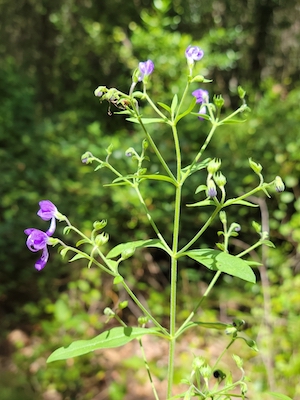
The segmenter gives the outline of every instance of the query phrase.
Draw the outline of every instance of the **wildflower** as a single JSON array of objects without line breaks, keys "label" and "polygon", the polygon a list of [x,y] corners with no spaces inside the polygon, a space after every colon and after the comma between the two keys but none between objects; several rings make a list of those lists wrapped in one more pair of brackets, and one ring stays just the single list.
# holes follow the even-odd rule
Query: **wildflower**
[{"label": "wildflower", "polygon": [[[206,105],[202,105],[205,104],[207,104],[209,101],[209,96],[208,91],[207,91],[203,89],[198,89],[194,91],[193,90],[192,94],[195,98],[196,96],[196,103],[200,103],[201,104],[199,112],[199,114],[206,114]],[[200,119],[204,119],[200,116],[198,118]]]},{"label": "wildflower", "polygon": [[35,263],[35,267],[38,271],[42,270],[45,266],[47,262],[49,257],[49,253],[47,247],[48,241],[50,234],[46,232],[46,233],[40,230],[33,228],[29,228],[24,231],[24,233],[29,236],[28,237],[26,242],[27,246],[32,252],[36,252],[40,250],[42,250],[42,254],[39,260]]},{"label": "wildflower", "polygon": [[186,50],[185,53],[185,55],[187,59],[189,65],[193,65],[194,63],[194,61],[198,61],[201,60],[204,55],[204,54],[203,50],[196,46],[193,46],[189,45]]},{"label": "wildflower", "polygon": [[40,208],[36,215],[40,216],[45,222],[51,220],[50,226],[48,230],[44,232],[38,229],[32,228],[27,228],[24,232],[28,237],[26,242],[27,246],[32,252],[36,252],[42,249],[42,254],[39,260],[35,263],[35,267],[38,271],[42,270],[45,266],[47,262],[49,257],[49,253],[47,247],[49,243],[49,239],[53,234],[56,228],[56,218],[58,219],[63,217],[58,211],[55,205],[51,201],[47,200],[42,200],[44,201],[39,202]]},{"label": "wildflower", "polygon": [[147,60],[147,61],[139,63],[139,74],[140,72],[138,79],[140,81],[144,81],[145,77],[146,78],[153,72],[154,68],[154,64],[151,60]]}]

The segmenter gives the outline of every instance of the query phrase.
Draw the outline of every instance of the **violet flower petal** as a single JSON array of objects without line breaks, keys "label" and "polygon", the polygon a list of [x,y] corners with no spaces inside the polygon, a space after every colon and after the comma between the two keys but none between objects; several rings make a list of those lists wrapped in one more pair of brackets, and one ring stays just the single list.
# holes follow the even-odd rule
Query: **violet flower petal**
[{"label": "violet flower petal", "polygon": [[47,246],[48,238],[49,236],[44,232],[40,230],[33,228],[29,228],[24,231],[24,233],[28,235],[28,237],[26,243],[27,247],[33,252],[36,252],[43,249]]},{"label": "violet flower petal", "polygon": [[147,61],[139,63],[139,67],[140,75],[138,79],[139,81],[143,81],[144,77],[147,76],[148,76],[153,72],[154,68],[154,64],[152,60],[147,60]]},{"label": "violet flower petal", "polygon": [[37,215],[41,217],[43,220],[47,221],[51,219],[56,216],[57,211],[58,211],[56,207],[51,201],[47,200],[43,200],[39,202],[40,208],[40,209],[37,213]]}]

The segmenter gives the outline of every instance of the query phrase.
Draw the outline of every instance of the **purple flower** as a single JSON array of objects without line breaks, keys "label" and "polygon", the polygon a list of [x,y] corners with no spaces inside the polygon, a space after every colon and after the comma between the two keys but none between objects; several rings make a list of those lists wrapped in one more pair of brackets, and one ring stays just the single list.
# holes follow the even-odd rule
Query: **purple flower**
[{"label": "purple flower", "polygon": [[216,186],[213,180],[211,178],[208,182],[207,186],[207,190],[206,193],[208,197],[212,198],[217,196],[217,191]]},{"label": "purple flower", "polygon": [[187,59],[189,64],[193,64],[195,62],[193,61],[197,61],[201,60],[204,55],[204,54],[203,50],[196,46],[193,46],[189,45],[186,50],[185,53],[185,55]]},{"label": "purple flower", "polygon": [[45,266],[47,262],[49,257],[49,253],[47,247],[48,241],[50,234],[44,233],[43,231],[33,228],[29,228],[24,231],[24,233],[29,236],[28,237],[26,242],[27,246],[32,252],[36,252],[40,250],[42,250],[42,254],[39,260],[35,263],[35,267],[38,271],[42,270]]},{"label": "purple flower", "polygon": [[[192,94],[195,98],[196,96],[196,103],[200,103],[201,104],[199,112],[199,114],[205,114],[206,112],[206,106],[202,104],[204,104],[209,102],[209,96],[208,91],[207,91],[203,89],[198,89],[194,91],[193,90]],[[199,116],[198,118],[202,120],[202,119],[204,119]]]},{"label": "purple flower", "polygon": [[49,243],[49,237],[52,236],[56,228],[56,218],[58,217],[59,213],[55,205],[51,201],[47,200],[44,200],[40,202],[39,201],[40,209],[37,214],[45,221],[51,220],[50,227],[46,232],[33,228],[27,228],[24,232],[28,237],[26,242],[27,246],[32,252],[36,252],[42,249],[42,254],[39,260],[35,263],[35,267],[38,271],[42,270],[45,266],[47,262],[49,257],[49,253],[47,247]]},{"label": "purple flower", "polygon": [[47,200],[43,200],[39,202],[40,209],[37,213],[37,215],[41,217],[44,221],[47,221],[51,219],[56,217],[58,211],[56,207],[51,201]]},{"label": "purple flower", "polygon": [[139,63],[139,70],[140,74],[138,78],[139,81],[143,81],[145,77],[147,77],[153,72],[154,68],[154,64],[151,60],[147,60],[147,61]]}]

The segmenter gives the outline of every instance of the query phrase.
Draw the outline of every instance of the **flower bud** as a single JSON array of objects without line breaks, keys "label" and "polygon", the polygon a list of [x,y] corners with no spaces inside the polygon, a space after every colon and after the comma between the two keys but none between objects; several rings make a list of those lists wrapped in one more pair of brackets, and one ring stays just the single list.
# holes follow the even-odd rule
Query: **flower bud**
[{"label": "flower bud", "polygon": [[128,305],[128,301],[126,300],[124,301],[119,303],[118,308],[121,310],[127,307]]},{"label": "flower bud", "polygon": [[97,246],[101,246],[107,243],[109,239],[109,235],[106,233],[102,232],[102,233],[96,236],[95,241],[95,242]]},{"label": "flower bud", "polygon": [[241,99],[245,99],[244,98],[246,94],[246,91],[240,86],[238,86],[238,94]]},{"label": "flower bud", "polygon": [[220,95],[216,95],[213,97],[213,101],[216,106],[216,107],[220,109],[224,104],[224,100],[222,96]]},{"label": "flower bud", "polygon": [[285,186],[280,176],[276,176],[274,183],[275,183],[275,188],[277,192],[283,192],[285,190]]},{"label": "flower bud", "polygon": [[207,186],[207,190],[206,193],[207,197],[208,197],[212,198],[218,195],[217,194],[216,186],[213,180],[211,178],[208,182]]},{"label": "flower bud", "polygon": [[252,158],[249,158],[249,162],[250,166],[255,173],[259,175],[261,173],[262,169],[262,168],[261,164],[257,163],[252,160]]},{"label": "flower bud", "polygon": [[105,315],[111,317],[112,317],[116,314],[115,313],[111,308],[107,307],[106,307],[103,312],[104,314]]},{"label": "flower bud", "polygon": [[214,159],[210,161],[207,167],[207,171],[212,175],[218,171],[221,165],[221,160],[217,158],[214,158]]},{"label": "flower bud", "polygon": [[98,231],[104,228],[107,224],[107,220],[104,220],[100,221],[95,221],[93,224],[93,228]]},{"label": "flower bud", "polygon": [[121,256],[123,260],[130,258],[134,253],[135,251],[135,248],[130,248],[125,250],[121,253]]},{"label": "flower bud", "polygon": [[135,152],[135,150],[131,147],[129,148],[125,151],[126,158],[127,157],[132,157],[132,156]]},{"label": "flower bud", "polygon": [[105,92],[107,92],[107,90],[106,86],[99,86],[96,90],[95,88],[94,95],[98,97],[102,97]]},{"label": "flower bud", "polygon": [[139,326],[143,326],[147,324],[148,320],[149,320],[147,316],[141,316],[138,318],[138,322]]},{"label": "flower bud", "polygon": [[225,186],[227,182],[226,177],[219,171],[214,175],[214,179],[217,185],[221,188]]},{"label": "flower bud", "polygon": [[222,224],[226,224],[227,223],[227,219],[226,212],[224,211],[220,211],[219,216],[220,220]]}]

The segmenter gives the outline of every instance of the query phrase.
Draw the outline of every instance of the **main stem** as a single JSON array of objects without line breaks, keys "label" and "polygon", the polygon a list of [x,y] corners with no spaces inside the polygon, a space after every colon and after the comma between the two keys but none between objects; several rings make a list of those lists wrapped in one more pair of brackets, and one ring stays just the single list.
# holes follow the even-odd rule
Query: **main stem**
[{"label": "main stem", "polygon": [[175,349],[176,343],[176,314],[177,292],[178,258],[177,260],[178,244],[179,234],[180,218],[181,204],[182,186],[179,184],[181,176],[181,157],[178,136],[176,126],[172,126],[177,162],[177,179],[178,185],[176,186],[175,199],[174,219],[171,264],[171,282],[170,305],[170,325],[169,329],[170,335],[169,356],[168,369],[168,380],[167,399],[172,396],[172,391],[174,376]]}]

